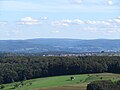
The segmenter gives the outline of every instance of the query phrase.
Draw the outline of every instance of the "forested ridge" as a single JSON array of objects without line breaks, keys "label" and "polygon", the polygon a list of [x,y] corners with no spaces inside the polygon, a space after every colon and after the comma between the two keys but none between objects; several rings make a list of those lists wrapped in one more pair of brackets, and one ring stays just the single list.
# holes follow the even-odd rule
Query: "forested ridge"
[{"label": "forested ridge", "polygon": [[21,81],[34,78],[37,78],[50,76],[67,75],[78,74],[95,73],[109,72],[112,73],[120,73],[120,57],[118,56],[91,56],[67,57],[49,57],[31,56],[0,56],[0,84],[13,82],[17,81]]}]

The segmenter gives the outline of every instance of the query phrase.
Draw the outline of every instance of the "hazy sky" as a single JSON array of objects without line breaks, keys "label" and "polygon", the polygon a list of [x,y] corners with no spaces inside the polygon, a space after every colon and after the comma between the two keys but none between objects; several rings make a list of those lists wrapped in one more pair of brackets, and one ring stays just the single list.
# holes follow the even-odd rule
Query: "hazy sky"
[{"label": "hazy sky", "polygon": [[110,39],[120,39],[120,0],[0,0],[0,39],[18,39],[39,38],[68,38],[87,39],[99,39],[103,38]]}]

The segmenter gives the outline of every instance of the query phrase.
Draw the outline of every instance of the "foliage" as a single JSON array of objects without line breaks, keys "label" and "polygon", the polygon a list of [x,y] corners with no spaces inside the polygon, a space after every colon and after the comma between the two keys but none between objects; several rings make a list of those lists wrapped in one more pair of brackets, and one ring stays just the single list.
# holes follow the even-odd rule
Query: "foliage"
[{"label": "foliage", "polygon": [[120,57],[118,56],[90,56],[72,57],[50,57],[32,56],[0,56],[0,82],[1,84],[5,83],[9,83],[14,81],[14,82],[18,81],[22,81],[35,78],[46,77],[50,76],[67,75],[82,74],[87,73],[85,74],[94,73],[101,73],[105,72],[116,73],[120,73]]},{"label": "foliage", "polygon": [[92,82],[91,83],[87,85],[87,90],[119,90],[120,88],[120,82],[119,84],[120,81],[114,82],[113,82],[110,80],[104,80],[100,81],[96,81]]},{"label": "foliage", "polygon": [[2,89],[6,87],[4,85],[0,85],[0,89]]}]

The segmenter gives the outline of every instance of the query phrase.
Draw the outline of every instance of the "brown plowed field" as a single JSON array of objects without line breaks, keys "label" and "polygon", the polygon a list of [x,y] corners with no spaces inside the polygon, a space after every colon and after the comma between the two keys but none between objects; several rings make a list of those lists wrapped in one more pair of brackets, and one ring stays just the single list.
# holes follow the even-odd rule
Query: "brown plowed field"
[{"label": "brown plowed field", "polygon": [[56,87],[52,88],[40,89],[35,89],[38,90],[86,90],[86,87],[84,86],[64,86],[62,87]]}]

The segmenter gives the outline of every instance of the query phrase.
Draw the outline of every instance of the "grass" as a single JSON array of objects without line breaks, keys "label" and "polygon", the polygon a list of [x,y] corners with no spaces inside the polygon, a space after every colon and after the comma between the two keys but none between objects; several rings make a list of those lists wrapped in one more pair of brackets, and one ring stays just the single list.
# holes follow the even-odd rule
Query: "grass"
[{"label": "grass", "polygon": [[[120,80],[120,74],[104,73],[101,73],[97,74],[88,74],[74,75],[58,76],[43,78],[33,79],[24,81],[23,84],[24,82],[24,86],[19,87],[15,89],[11,89],[15,86],[12,85],[19,84],[20,82],[11,83],[9,84],[5,84],[5,88],[2,90],[73,90],[74,87],[74,90],[85,90],[86,87],[88,83],[92,82],[90,81],[101,80],[110,80],[115,81]],[[75,78],[75,80],[71,81],[70,78],[72,76],[76,77]],[[31,85],[29,84],[32,83]]]}]

